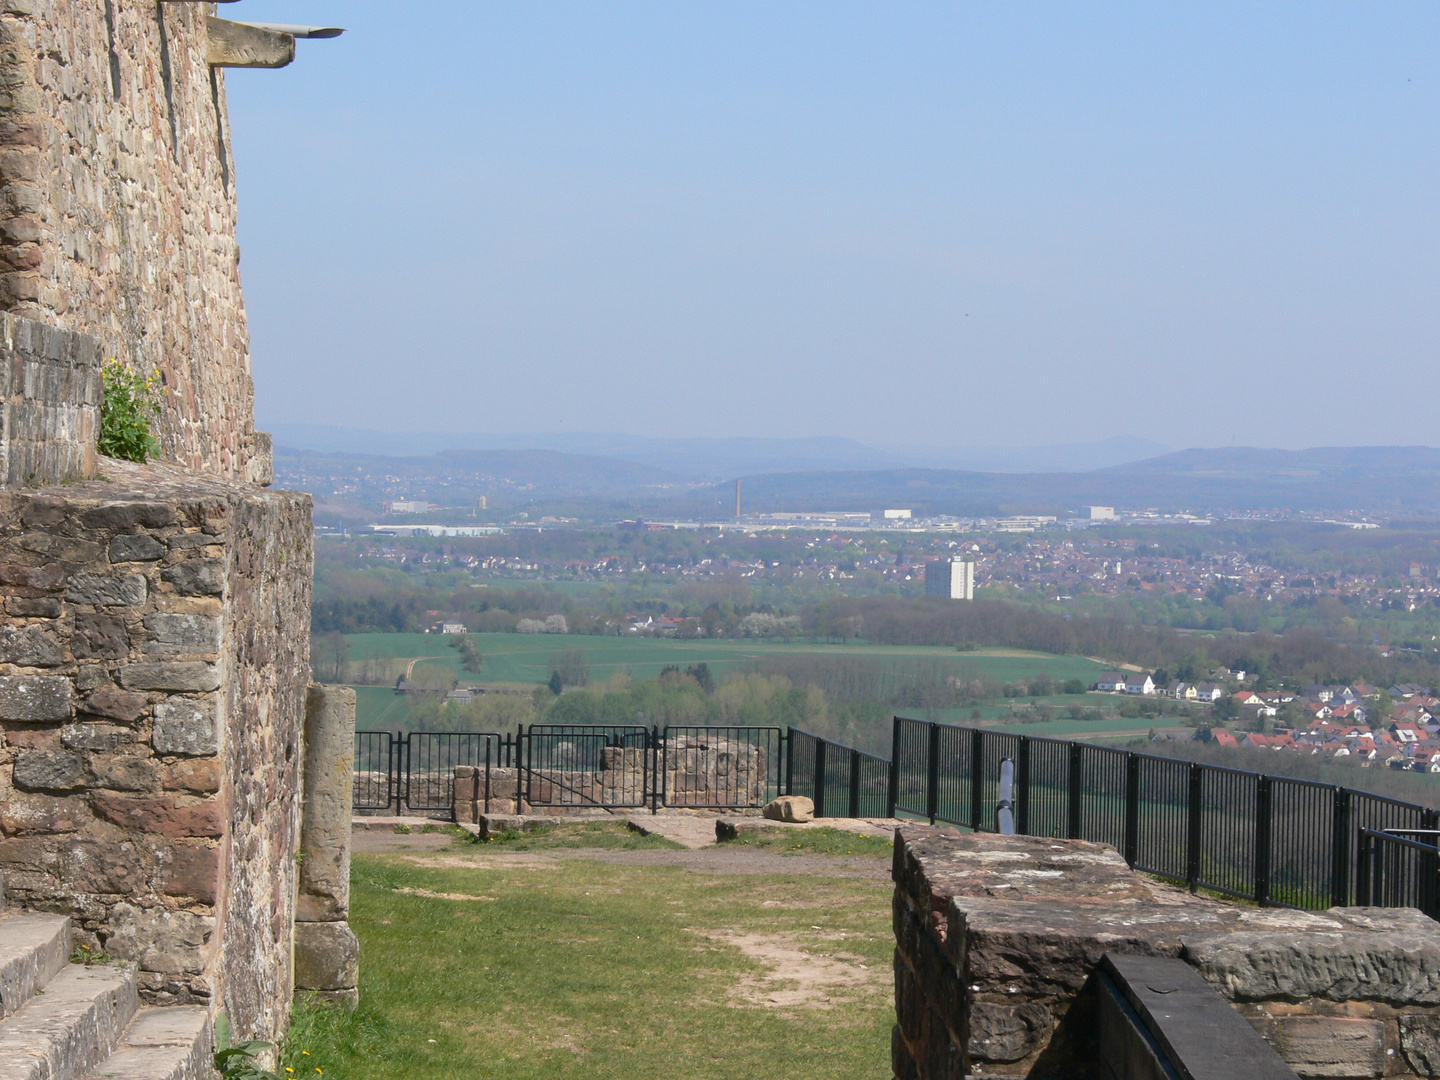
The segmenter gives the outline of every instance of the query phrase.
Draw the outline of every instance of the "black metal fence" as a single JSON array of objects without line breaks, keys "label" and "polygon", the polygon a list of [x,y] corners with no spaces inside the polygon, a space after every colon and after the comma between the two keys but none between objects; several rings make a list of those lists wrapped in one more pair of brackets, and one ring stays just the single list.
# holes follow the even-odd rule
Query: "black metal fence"
[{"label": "black metal fence", "polygon": [[535,807],[743,809],[757,807],[779,794],[808,795],[818,817],[917,817],[986,831],[996,828],[1002,760],[1014,761],[1013,817],[1016,833],[1110,843],[1135,868],[1179,883],[1268,904],[1314,909],[1360,903],[1416,907],[1440,918],[1440,813],[1427,808],[1341,787],[1217,767],[1089,744],[895,717],[890,760],[791,727],[788,732],[758,727],[531,725],[508,735],[492,732],[358,732],[355,744],[355,809],[445,813],[453,807],[455,765],[483,768],[488,799],[493,769],[512,769],[507,788]]},{"label": "black metal fence", "polygon": [[898,717],[894,720],[891,811],[982,830],[994,830],[1001,760],[1015,761],[1015,820],[1018,833],[1095,841],[1113,845],[1133,867],[1181,883],[1270,905],[1317,908],[1374,901],[1388,907],[1401,903],[1435,912],[1439,813],[1428,808],[1340,787],[1170,759],[1089,744],[976,729]]},{"label": "black metal fence", "polygon": [[793,726],[789,732],[790,750],[785,781],[785,793],[793,795],[802,795],[813,799],[815,817],[890,817],[890,788],[893,770],[890,761],[820,737]]}]

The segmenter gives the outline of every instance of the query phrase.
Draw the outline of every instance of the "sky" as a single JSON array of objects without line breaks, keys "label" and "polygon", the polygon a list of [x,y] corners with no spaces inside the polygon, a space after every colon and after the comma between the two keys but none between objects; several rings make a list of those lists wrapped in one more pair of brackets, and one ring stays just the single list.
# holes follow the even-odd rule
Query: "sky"
[{"label": "sky", "polygon": [[221,7],[224,18],[346,26],[340,39],[301,42],[288,69],[227,71],[258,421],[424,431],[629,433],[657,436],[844,436],[882,445],[1015,446],[1134,436],[1176,446],[1434,444],[1425,406],[1440,388],[1440,5],[1360,4],[686,3],[395,3],[244,0]]}]

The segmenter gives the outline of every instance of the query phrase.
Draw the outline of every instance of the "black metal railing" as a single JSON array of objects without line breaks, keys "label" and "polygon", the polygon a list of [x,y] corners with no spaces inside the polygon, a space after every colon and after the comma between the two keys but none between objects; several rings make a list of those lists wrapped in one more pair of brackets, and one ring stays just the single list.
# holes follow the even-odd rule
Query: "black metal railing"
[{"label": "black metal railing", "polygon": [[1440,814],[1421,806],[1335,786],[1177,760],[1093,745],[896,717],[893,724],[892,812],[982,830],[994,829],[1001,760],[1014,760],[1014,820],[1017,833],[1089,840],[1113,845],[1134,868],[1187,885],[1270,905],[1317,909],[1368,901],[1394,907],[1397,900],[1434,911]]},{"label": "black metal railing", "polygon": [[890,789],[892,776],[891,761],[792,727],[789,731],[789,767],[786,777],[786,794],[807,796],[814,802],[814,817],[892,817]]},{"label": "black metal railing", "polygon": [[405,734],[382,731],[355,732],[355,751],[352,795],[355,810],[388,810],[397,813],[451,811],[454,801],[454,767],[469,766],[485,769],[485,791],[489,791],[491,769],[511,766],[515,746],[510,736],[494,732],[414,732]]},{"label": "black metal railing", "polygon": [[760,807],[780,793],[785,734],[779,727],[714,726],[667,726],[659,740],[658,793],[660,803],[670,807],[705,809],[738,809]]}]

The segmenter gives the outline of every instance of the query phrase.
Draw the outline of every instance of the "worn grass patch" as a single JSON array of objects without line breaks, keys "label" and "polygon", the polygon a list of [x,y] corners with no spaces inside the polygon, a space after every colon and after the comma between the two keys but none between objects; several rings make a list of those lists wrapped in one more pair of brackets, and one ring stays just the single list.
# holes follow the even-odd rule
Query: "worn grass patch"
[{"label": "worn grass patch", "polygon": [[681,850],[684,846],[658,835],[645,836],[631,830],[622,822],[599,821],[580,824],[572,823],[539,826],[530,831],[504,830],[483,842],[476,840],[471,841],[482,847],[516,851],[559,849],[648,850]]},{"label": "worn grass patch", "polygon": [[813,875],[697,873],[676,866],[618,865],[558,851],[546,865],[490,862],[493,845],[457,844],[443,865],[420,865],[407,855],[357,855],[353,861],[351,923],[361,940],[361,1007],[349,1016],[301,1007],[284,1059],[296,1077],[324,1075],[325,1080],[608,1078],[835,1080],[888,1075],[892,1006],[889,888],[883,879],[831,878]]},{"label": "worn grass patch", "polygon": [[776,850],[783,854],[807,854],[873,856],[886,859],[893,858],[894,845],[891,839],[864,835],[826,826],[821,828],[787,829],[781,827],[742,830],[737,839],[726,841],[727,845],[751,846]]}]

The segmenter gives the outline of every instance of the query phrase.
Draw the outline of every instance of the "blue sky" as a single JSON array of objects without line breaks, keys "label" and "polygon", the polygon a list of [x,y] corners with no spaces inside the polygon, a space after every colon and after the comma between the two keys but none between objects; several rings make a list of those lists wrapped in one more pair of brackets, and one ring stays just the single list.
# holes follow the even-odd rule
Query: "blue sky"
[{"label": "blue sky", "polygon": [[319,423],[398,430],[623,432],[656,435],[842,435],[882,444],[1039,444],[1133,435],[1177,445],[1435,443],[1419,408],[1440,390],[1440,9],[1433,4],[564,4],[245,1],[220,6],[225,18],[345,25],[343,38],[298,43],[296,63],[281,71],[227,71],[259,423]]}]

